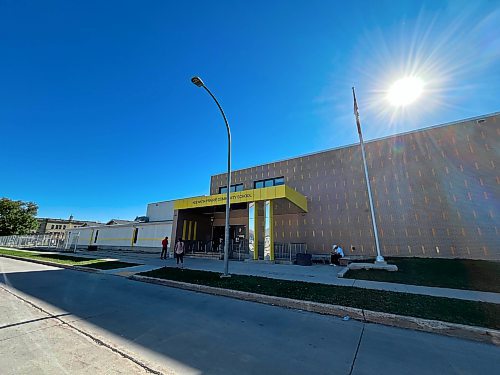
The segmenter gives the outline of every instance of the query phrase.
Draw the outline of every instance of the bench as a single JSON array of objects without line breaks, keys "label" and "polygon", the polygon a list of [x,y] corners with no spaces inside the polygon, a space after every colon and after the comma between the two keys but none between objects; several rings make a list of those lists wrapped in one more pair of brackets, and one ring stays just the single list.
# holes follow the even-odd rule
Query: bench
[{"label": "bench", "polygon": [[339,262],[340,266],[347,266],[351,263],[355,262],[356,261],[367,261],[372,262],[375,260],[371,257],[369,257],[362,255],[350,255],[339,259]]},{"label": "bench", "polygon": [[[343,256],[345,257],[339,259],[339,265],[342,266],[347,266],[354,261],[358,261],[368,259],[368,258],[364,256],[355,255],[351,255],[349,256]],[[312,261],[313,263],[317,263],[330,264],[331,260],[331,254],[312,254]]]},{"label": "bench", "polygon": [[344,257],[339,259],[339,265],[342,266],[348,266],[352,261],[352,259],[348,257]]}]

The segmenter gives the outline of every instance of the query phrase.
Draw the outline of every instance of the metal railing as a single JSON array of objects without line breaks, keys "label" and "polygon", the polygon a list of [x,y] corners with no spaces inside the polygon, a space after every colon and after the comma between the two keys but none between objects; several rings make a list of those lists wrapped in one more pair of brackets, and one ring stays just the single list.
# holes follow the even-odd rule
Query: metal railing
[{"label": "metal railing", "polygon": [[186,255],[187,254],[202,253],[212,253],[219,252],[219,249],[213,249],[213,245],[211,241],[188,240],[187,240],[184,241]]},{"label": "metal railing", "polygon": [[229,258],[232,259],[243,260],[248,258],[249,256],[249,245],[248,240],[244,239],[240,239],[237,243],[233,240],[231,241],[229,249]]},{"label": "metal railing", "polygon": [[[200,255],[215,256],[222,257],[224,252],[224,247],[223,242],[217,244],[210,241],[194,241],[184,240],[185,247],[185,251],[186,255]],[[237,242],[232,239],[229,248],[229,258],[232,259],[243,260],[247,258],[249,253],[248,246],[248,240],[242,239]]]},{"label": "metal railing", "polygon": [[303,243],[274,243],[274,254],[275,260],[287,260],[291,262],[295,261],[297,253],[307,253],[307,244]]},{"label": "metal railing", "polygon": [[38,248],[57,249],[61,251],[67,250],[66,247],[66,240],[55,235],[43,234],[35,234],[33,235],[22,235],[0,236],[0,246],[4,247],[21,248]]},{"label": "metal railing", "polygon": [[[218,246],[213,244],[212,241],[184,241],[186,255],[201,255],[205,254],[208,256],[223,256],[224,247],[222,241]],[[274,243],[274,254],[275,260],[282,260],[292,262],[296,260],[297,253],[307,253],[307,244],[303,243]],[[238,260],[249,259],[249,244],[247,239],[241,239],[237,242],[232,239],[229,248],[229,259]],[[264,244],[261,240],[259,243],[259,248],[262,249]]]}]

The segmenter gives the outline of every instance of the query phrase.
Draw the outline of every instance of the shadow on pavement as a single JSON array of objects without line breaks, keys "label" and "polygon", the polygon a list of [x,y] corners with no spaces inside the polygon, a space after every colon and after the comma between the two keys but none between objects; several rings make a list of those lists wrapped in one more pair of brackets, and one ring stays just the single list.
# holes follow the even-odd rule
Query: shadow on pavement
[{"label": "shadow on pavement", "polygon": [[317,374],[348,373],[357,347],[362,324],[354,321],[343,322],[339,319],[226,298],[202,294],[132,281],[124,278],[102,274],[92,274],[69,270],[50,270],[39,272],[20,272],[4,273],[1,283],[5,284],[37,299],[37,304],[54,314],[63,314],[66,321],[77,321],[79,327],[87,331],[98,331],[100,336],[110,334],[111,340],[118,340],[120,345],[132,346],[132,351],[142,357],[182,373],[223,374],[267,373],[280,374],[298,374],[313,373]]},{"label": "shadow on pavement", "polygon": [[5,326],[0,326],[0,330],[13,327],[40,321],[49,319],[58,318],[70,315],[69,313],[64,313],[66,314],[61,314],[34,319],[29,320],[15,323],[11,324],[3,325]]}]

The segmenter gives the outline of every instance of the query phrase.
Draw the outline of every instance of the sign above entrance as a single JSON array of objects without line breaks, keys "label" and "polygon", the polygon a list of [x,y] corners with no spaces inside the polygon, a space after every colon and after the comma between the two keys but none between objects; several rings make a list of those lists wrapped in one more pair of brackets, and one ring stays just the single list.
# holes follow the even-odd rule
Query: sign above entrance
[{"label": "sign above entrance", "polygon": [[[230,200],[231,204],[236,203],[241,203],[280,199],[286,199],[292,203],[304,212],[307,212],[307,202],[306,197],[285,185],[271,187],[247,190],[230,193]],[[226,205],[226,193],[222,194],[219,194],[207,196],[200,196],[176,200],[174,203],[174,209],[177,210],[193,208],[205,207],[222,205]]]}]

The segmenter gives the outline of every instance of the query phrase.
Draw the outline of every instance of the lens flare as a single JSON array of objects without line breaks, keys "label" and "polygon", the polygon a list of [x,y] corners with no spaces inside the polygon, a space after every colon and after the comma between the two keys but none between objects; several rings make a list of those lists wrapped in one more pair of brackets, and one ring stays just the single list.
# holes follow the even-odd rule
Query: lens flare
[{"label": "lens flare", "polygon": [[405,106],[415,101],[421,94],[423,90],[423,82],[420,78],[416,77],[405,77],[395,82],[391,87],[388,92],[387,98],[392,105],[397,106]]}]

